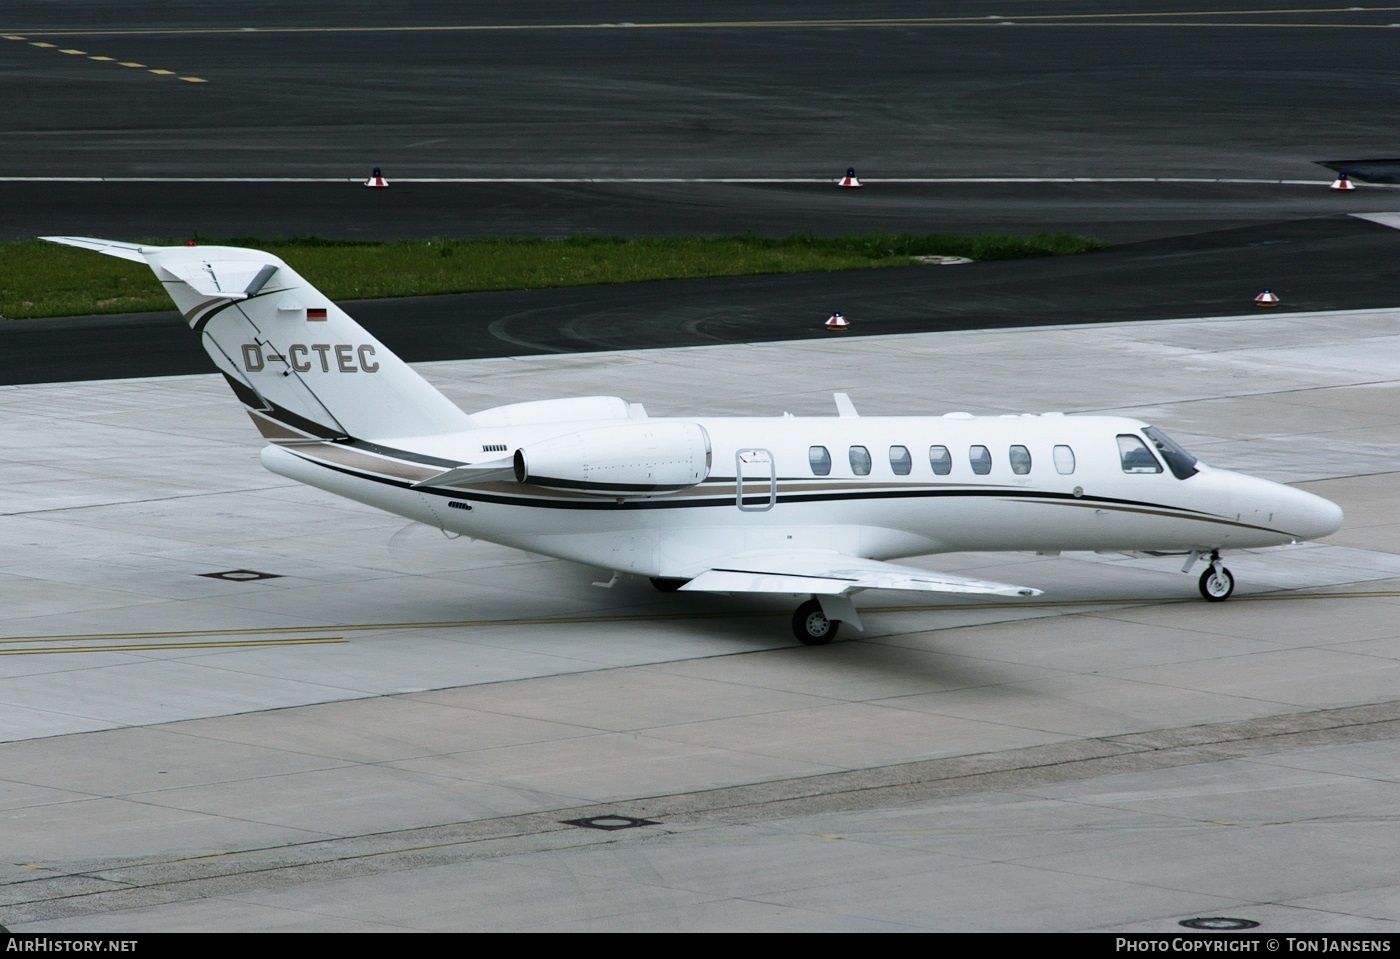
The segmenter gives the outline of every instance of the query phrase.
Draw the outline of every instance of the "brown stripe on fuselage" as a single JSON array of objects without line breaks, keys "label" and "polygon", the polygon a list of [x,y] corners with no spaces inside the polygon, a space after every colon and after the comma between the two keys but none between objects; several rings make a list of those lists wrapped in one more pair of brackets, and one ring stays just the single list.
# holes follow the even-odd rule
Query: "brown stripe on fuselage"
[{"label": "brown stripe on fuselage", "polygon": [[224,297],[215,297],[202,302],[189,310],[184,312],[183,315],[188,322],[192,325],[196,322],[196,317],[206,309],[216,304],[223,302],[230,298]]},{"label": "brown stripe on fuselage", "polygon": [[1196,513],[1168,507],[1151,508],[1116,505],[1098,501],[1079,501],[1034,499],[1020,501],[1027,503],[1087,508],[1098,510],[1139,514],[1177,519],[1184,519],[1274,533],[1280,535],[1287,535],[1284,531],[1225,518],[1217,515]]},{"label": "brown stripe on fuselage", "polygon": [[[734,480],[722,481],[708,481],[687,489],[655,495],[594,493],[589,494],[506,481],[474,482],[466,481],[434,488],[459,492],[464,496],[472,493],[534,497],[540,499],[586,503],[596,503],[602,500],[623,500],[630,503],[660,500],[683,501],[722,497],[732,500],[736,497]],[[909,483],[875,482],[860,484],[834,482],[830,483],[814,483],[809,481],[789,483],[780,480],[776,491],[779,497],[802,493],[863,494],[887,490],[904,491],[935,490],[952,487],[965,488],[965,484]],[[745,485],[744,496],[749,497],[767,494],[770,488],[767,483]],[[1005,493],[1005,489],[992,489],[992,493]]]},{"label": "brown stripe on fuselage", "polygon": [[323,442],[320,437],[313,437],[306,433],[297,431],[257,410],[244,408],[263,437],[276,444],[281,445],[310,441]]},{"label": "brown stripe on fuselage", "polygon": [[299,449],[300,455],[347,468],[415,483],[432,477],[442,472],[441,468],[424,467],[340,444],[322,442]]}]

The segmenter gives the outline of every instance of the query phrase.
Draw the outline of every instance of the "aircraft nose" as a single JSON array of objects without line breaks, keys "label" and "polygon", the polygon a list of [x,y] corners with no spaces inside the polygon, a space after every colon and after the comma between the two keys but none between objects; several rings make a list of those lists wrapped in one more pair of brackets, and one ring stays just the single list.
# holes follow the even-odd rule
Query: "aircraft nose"
[{"label": "aircraft nose", "polygon": [[1285,512],[1286,518],[1285,528],[1301,540],[1312,540],[1332,534],[1340,529],[1344,518],[1343,510],[1334,502],[1313,494],[1290,488],[1291,497]]},{"label": "aircraft nose", "polygon": [[1314,540],[1335,533],[1343,523],[1343,511],[1338,505],[1320,496],[1269,480],[1242,474],[1217,471],[1225,475],[1229,491],[1229,500],[1237,517],[1244,522],[1257,524],[1275,534],[1294,541]]}]

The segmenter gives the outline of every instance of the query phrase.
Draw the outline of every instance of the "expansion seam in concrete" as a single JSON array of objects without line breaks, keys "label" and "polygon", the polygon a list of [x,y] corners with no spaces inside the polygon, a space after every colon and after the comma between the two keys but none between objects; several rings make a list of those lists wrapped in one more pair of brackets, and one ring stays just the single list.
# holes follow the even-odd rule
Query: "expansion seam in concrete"
[{"label": "expansion seam in concrete", "polygon": [[513,816],[181,859],[95,863],[60,876],[38,877],[0,887],[6,923],[66,917],[384,872],[420,866],[654,837],[659,831],[648,827],[620,832],[589,832],[562,822],[600,816],[626,816],[659,821],[661,835],[713,825],[929,801],[993,790],[1024,790],[1104,775],[1145,771],[1324,745],[1392,739],[1400,735],[1400,700],[1382,703],[1079,740],[990,753],[952,757],[762,783],[546,811]]}]

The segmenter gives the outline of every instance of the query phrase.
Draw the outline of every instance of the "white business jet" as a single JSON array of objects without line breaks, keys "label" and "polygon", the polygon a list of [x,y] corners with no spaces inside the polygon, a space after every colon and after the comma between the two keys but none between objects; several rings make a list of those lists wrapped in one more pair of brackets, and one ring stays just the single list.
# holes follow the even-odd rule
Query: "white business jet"
[{"label": "white business jet", "polygon": [[867,588],[1031,597],[1040,590],[897,565],[889,559],[951,551],[1141,551],[1184,554],[1183,572],[1206,560],[1198,585],[1207,601],[1229,598],[1235,581],[1220,559],[1221,549],[1274,546],[1326,536],[1341,527],[1342,510],[1328,500],[1279,484],[1202,464],[1156,427],[1124,417],[1051,414],[999,416],[862,417],[843,393],[835,417],[653,418],[639,404],[608,396],[539,400],[465,414],[282,261],[262,251],[224,247],[157,247],[87,238],[45,238],[150,265],[267,441],[260,460],[273,473],[454,533],[611,570],[649,577],[660,590],[808,595],[792,619],[797,638],[812,646],[830,642],[842,621],[862,629],[850,595]]}]

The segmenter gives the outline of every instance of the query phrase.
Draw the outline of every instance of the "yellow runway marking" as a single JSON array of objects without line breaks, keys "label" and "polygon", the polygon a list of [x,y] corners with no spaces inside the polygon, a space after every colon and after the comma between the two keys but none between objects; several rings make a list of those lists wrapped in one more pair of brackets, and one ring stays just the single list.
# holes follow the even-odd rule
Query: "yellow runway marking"
[{"label": "yellow runway marking", "polygon": [[[36,48],[53,49],[62,54],[73,56],[81,56],[96,62],[117,62],[114,57],[88,54],[85,50],[73,48],[58,48],[56,44],[42,41],[28,41],[24,35],[0,34],[4,39],[27,42]],[[179,75],[177,71],[157,68],[148,68],[146,64],[133,61],[121,61],[119,65],[130,68],[145,69],[152,74],[162,76],[175,76],[179,79],[191,83],[208,83],[205,78]],[[61,36],[70,32],[60,31]]]},{"label": "yellow runway marking", "polygon": [[[202,637],[263,636],[289,636],[332,629],[341,632],[370,632],[621,623],[642,623],[711,618],[744,618],[791,615],[787,611],[744,610],[665,613],[632,616],[604,615],[477,620],[322,625],[134,633],[82,634],[0,638],[0,645],[75,642],[162,640],[186,640],[166,646],[144,644],[128,647],[132,649],[189,648],[347,642],[343,637],[328,639],[299,639],[252,641],[195,642]],[[1092,607],[1151,606],[1206,603],[1193,596],[1169,598],[1118,598],[1030,602],[1010,601],[975,603],[868,607],[861,612],[863,616],[882,613]],[[1294,593],[1233,596],[1230,603],[1317,600],[1349,600],[1400,597],[1400,590],[1323,593]],[[0,650],[0,655],[43,650]],[[106,645],[93,650],[125,648]]]},{"label": "yellow runway marking", "polygon": [[[74,646],[40,648],[0,649],[0,656],[106,652],[144,652],[156,650],[231,648],[250,648],[307,645],[345,644],[349,641],[342,637],[261,640],[191,643],[165,643],[118,645]],[[81,637],[67,637],[72,639]]]}]

